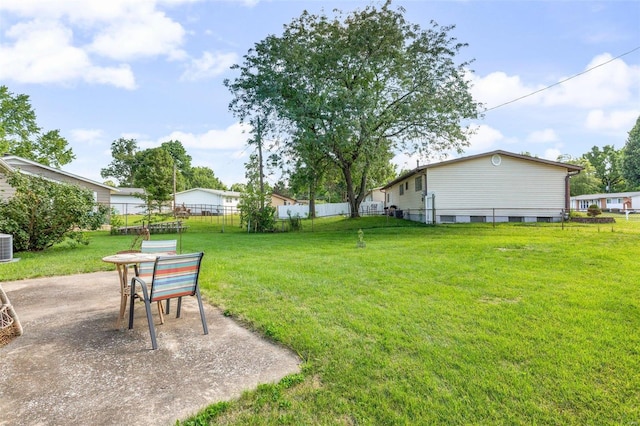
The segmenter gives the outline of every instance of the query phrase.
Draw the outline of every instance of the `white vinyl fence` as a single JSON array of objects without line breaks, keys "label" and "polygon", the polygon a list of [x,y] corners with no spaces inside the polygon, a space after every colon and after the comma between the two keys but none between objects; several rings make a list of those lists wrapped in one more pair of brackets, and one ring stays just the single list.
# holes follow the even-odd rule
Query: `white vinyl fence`
[{"label": "white vinyl fence", "polygon": [[[316,204],[315,209],[316,217],[326,217],[344,215],[350,215],[351,212],[349,203],[327,203],[325,204]],[[309,205],[287,205],[285,206],[278,206],[278,219],[287,219],[289,216],[294,217],[309,218]],[[361,203],[359,210],[361,216],[372,215],[380,215],[384,214],[384,202],[367,201]]]}]

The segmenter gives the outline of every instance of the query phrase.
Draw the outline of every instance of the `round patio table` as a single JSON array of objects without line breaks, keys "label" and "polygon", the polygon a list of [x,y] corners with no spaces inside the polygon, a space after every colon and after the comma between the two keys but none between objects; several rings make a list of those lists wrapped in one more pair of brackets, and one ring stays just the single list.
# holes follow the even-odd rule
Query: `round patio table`
[{"label": "round patio table", "polygon": [[128,278],[128,272],[129,266],[136,265],[147,262],[155,262],[157,257],[162,256],[175,255],[175,252],[170,253],[170,252],[145,253],[139,252],[126,252],[107,256],[106,256],[101,259],[105,262],[115,264],[119,275],[121,299],[120,310],[116,323],[116,328],[120,329],[122,321],[124,317],[127,301],[130,295],[130,286]]}]

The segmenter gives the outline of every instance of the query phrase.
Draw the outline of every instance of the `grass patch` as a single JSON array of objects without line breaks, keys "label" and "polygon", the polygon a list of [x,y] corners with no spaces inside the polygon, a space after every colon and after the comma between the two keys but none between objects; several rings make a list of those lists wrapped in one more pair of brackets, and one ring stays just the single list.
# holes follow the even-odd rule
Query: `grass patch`
[{"label": "grass patch", "polygon": [[[181,236],[182,252],[205,250],[201,282],[206,298],[229,315],[297,352],[304,360],[303,371],[276,384],[263,385],[235,401],[213,405],[184,424],[529,424],[636,424],[640,419],[640,245],[640,222],[619,216],[612,225],[555,224],[463,224],[429,227],[407,221],[385,218],[304,220],[301,232],[249,235],[239,229],[192,218],[188,220],[189,231]],[[131,237],[110,236],[105,232],[94,232],[89,246],[59,247],[41,253],[17,255],[22,261],[0,265],[1,280],[114,269],[99,258],[127,247]],[[357,248],[358,230],[363,229],[366,248]]]}]

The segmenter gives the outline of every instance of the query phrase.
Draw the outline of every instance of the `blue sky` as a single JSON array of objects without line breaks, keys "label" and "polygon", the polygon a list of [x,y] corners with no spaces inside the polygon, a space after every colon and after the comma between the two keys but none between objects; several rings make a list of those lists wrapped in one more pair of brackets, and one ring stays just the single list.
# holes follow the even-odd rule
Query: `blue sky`
[{"label": "blue sky", "polygon": [[[110,144],[119,137],[136,138],[142,150],[169,140],[180,140],[193,158],[193,165],[210,167],[226,185],[244,181],[244,165],[250,152],[245,145],[247,135],[228,111],[230,96],[222,81],[236,76],[230,69],[255,44],[271,34],[280,35],[284,26],[305,11],[330,14],[336,8],[346,12],[372,4],[368,1],[201,0],[1,0],[0,5],[0,83],[14,93],[28,94],[43,130],[59,129],[72,147],[77,159],[62,169],[101,182],[100,171],[111,161]],[[640,112],[640,1],[394,1],[392,7],[405,7],[407,20],[427,28],[431,19],[442,25],[456,25],[451,35],[470,45],[461,52],[460,60],[474,59],[471,76],[474,98],[491,108],[552,85],[548,90],[487,112],[484,119],[473,122],[477,129],[465,156],[500,148],[514,152],[529,152],[540,157],[555,160],[560,153],[578,157],[594,146],[612,145],[621,149]],[[417,159],[400,153],[394,161],[400,168],[414,168]],[[555,84],[578,73],[583,74],[564,83]]]}]

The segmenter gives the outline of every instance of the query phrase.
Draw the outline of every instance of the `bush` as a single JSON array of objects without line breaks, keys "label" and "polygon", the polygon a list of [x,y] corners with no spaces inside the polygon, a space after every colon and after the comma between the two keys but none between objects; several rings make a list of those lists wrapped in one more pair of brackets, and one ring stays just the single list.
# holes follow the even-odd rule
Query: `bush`
[{"label": "bush", "polygon": [[290,210],[288,210],[287,213],[288,214],[290,230],[295,231],[301,231],[302,229],[302,222],[301,218],[299,214],[292,216]]},{"label": "bush", "polygon": [[19,172],[8,174],[7,181],[17,191],[10,199],[0,202],[0,232],[13,235],[14,251],[40,251],[59,243],[68,238],[82,244],[88,243],[81,230],[86,229],[96,230],[104,223],[108,209],[104,206],[95,204],[92,192],[76,185],[54,182],[41,177],[23,175]]},{"label": "bush", "polygon": [[276,222],[276,209],[271,206],[266,206],[262,208],[240,203],[239,205],[241,221],[241,227],[246,227],[251,232],[261,233],[262,232],[272,232],[275,230]]},{"label": "bush", "polygon": [[594,217],[599,215],[602,214],[602,211],[598,205],[594,204],[593,204],[589,206],[587,210],[587,215],[590,217]]}]

